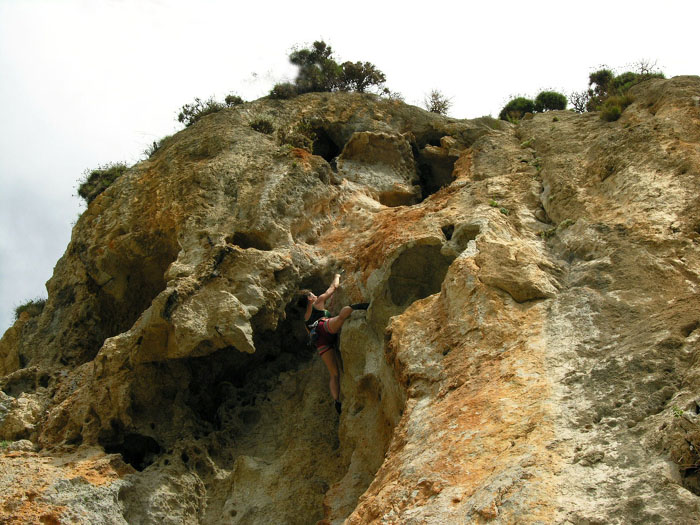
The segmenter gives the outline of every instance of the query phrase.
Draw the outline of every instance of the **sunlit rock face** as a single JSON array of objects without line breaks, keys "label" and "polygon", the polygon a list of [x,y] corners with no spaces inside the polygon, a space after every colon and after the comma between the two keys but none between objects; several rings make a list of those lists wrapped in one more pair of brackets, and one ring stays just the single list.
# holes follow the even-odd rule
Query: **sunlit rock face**
[{"label": "sunlit rock face", "polygon": [[[644,82],[633,89],[634,103],[614,123],[565,111],[542,113],[513,125],[486,118],[470,121],[445,118],[396,101],[358,94],[308,94],[288,101],[260,100],[210,115],[169,139],[153,156],[133,167],[93,201],[75,226],[71,242],[47,285],[50,298],[39,317],[23,317],[0,339],[0,439],[7,443],[0,467],[0,517],[9,523],[76,521],[80,523],[557,523],[694,523],[699,512],[700,381],[698,284],[700,280],[700,80],[696,76]],[[370,309],[352,313],[340,336],[342,414],[336,414],[328,390],[328,371],[307,343],[295,292],[305,287],[321,293],[341,267],[344,277],[329,309],[336,313],[344,304],[370,300]],[[284,144],[284,137],[302,121],[314,144],[307,151]],[[271,134],[256,132],[249,124],[264,117],[273,125]]]}]

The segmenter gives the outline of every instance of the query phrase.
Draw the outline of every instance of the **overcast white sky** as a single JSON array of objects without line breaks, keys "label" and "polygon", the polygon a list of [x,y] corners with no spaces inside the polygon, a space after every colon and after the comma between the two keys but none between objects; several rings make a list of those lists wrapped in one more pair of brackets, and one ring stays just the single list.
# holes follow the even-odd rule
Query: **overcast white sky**
[{"label": "overcast white sky", "polygon": [[454,100],[450,115],[461,119],[497,114],[512,94],[534,95],[543,88],[554,88],[566,94],[586,88],[588,74],[603,63],[620,70],[641,59],[655,60],[667,75],[700,74],[697,33],[700,7],[698,0],[634,1],[500,1],[384,2],[380,0],[271,2],[143,0],[0,0],[0,295],[0,335],[13,321],[14,307],[34,297],[46,296],[45,284],[69,242],[72,225],[84,208],[76,193],[76,182],[84,170],[112,161],[138,162],[149,143],[182,128],[175,119],[179,108],[196,97],[222,97],[233,91],[248,101],[266,95],[274,82],[295,77],[286,59],[291,47],[322,38],[334,48],[336,60],[371,61],[386,74],[388,87],[403,94],[406,102],[421,106],[426,93],[435,87]]}]

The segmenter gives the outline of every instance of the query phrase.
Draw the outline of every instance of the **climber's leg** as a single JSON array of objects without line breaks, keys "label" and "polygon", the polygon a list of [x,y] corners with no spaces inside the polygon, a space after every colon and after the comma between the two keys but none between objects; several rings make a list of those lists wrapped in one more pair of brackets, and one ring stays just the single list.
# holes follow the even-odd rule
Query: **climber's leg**
[{"label": "climber's leg", "polygon": [[326,326],[329,333],[335,334],[339,332],[342,326],[346,319],[350,316],[353,311],[352,307],[348,306],[344,306],[341,310],[338,315],[329,319]]},{"label": "climber's leg", "polygon": [[331,395],[335,401],[339,401],[340,386],[338,365],[334,349],[328,346],[328,350],[322,353],[321,357],[329,371],[330,377],[330,383],[329,383]]}]

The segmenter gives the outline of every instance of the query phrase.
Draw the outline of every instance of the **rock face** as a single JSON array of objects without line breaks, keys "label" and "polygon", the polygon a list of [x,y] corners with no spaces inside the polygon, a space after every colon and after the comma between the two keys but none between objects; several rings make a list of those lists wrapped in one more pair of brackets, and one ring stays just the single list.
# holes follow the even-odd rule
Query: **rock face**
[{"label": "rock face", "polygon": [[[210,115],[173,137],[149,159],[134,166],[88,206],[48,284],[49,298],[40,316],[20,319],[0,341],[0,438],[7,444],[0,468],[0,518],[7,523],[267,523],[695,523],[700,509],[700,299],[700,78],[646,81],[633,89],[634,102],[616,123],[563,111],[539,114],[515,126],[487,118],[469,121],[450,119],[393,101],[360,94],[309,94],[287,101],[260,100]],[[325,367],[308,347],[295,294],[302,287],[321,292],[339,267],[346,272],[330,309],[361,300],[372,301],[368,311],[353,313],[341,333],[343,413],[333,410]],[[293,129],[308,129],[314,147],[299,149],[282,143]],[[264,135],[249,124],[267,118],[276,131]]]}]

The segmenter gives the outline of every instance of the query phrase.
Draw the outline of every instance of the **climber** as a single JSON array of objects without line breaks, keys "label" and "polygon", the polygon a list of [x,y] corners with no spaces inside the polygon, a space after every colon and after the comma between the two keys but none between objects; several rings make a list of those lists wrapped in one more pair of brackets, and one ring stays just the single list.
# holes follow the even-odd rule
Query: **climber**
[{"label": "climber", "polygon": [[330,391],[335,403],[335,408],[339,414],[341,411],[339,371],[339,359],[336,352],[337,335],[345,321],[354,310],[365,310],[369,307],[369,303],[359,303],[343,307],[337,316],[332,317],[330,313],[326,308],[326,301],[330,300],[340,284],[340,274],[336,273],[330,286],[323,294],[317,296],[310,290],[300,290],[299,307],[306,308],[304,319],[307,332],[314,333],[313,344],[330,372]]}]

